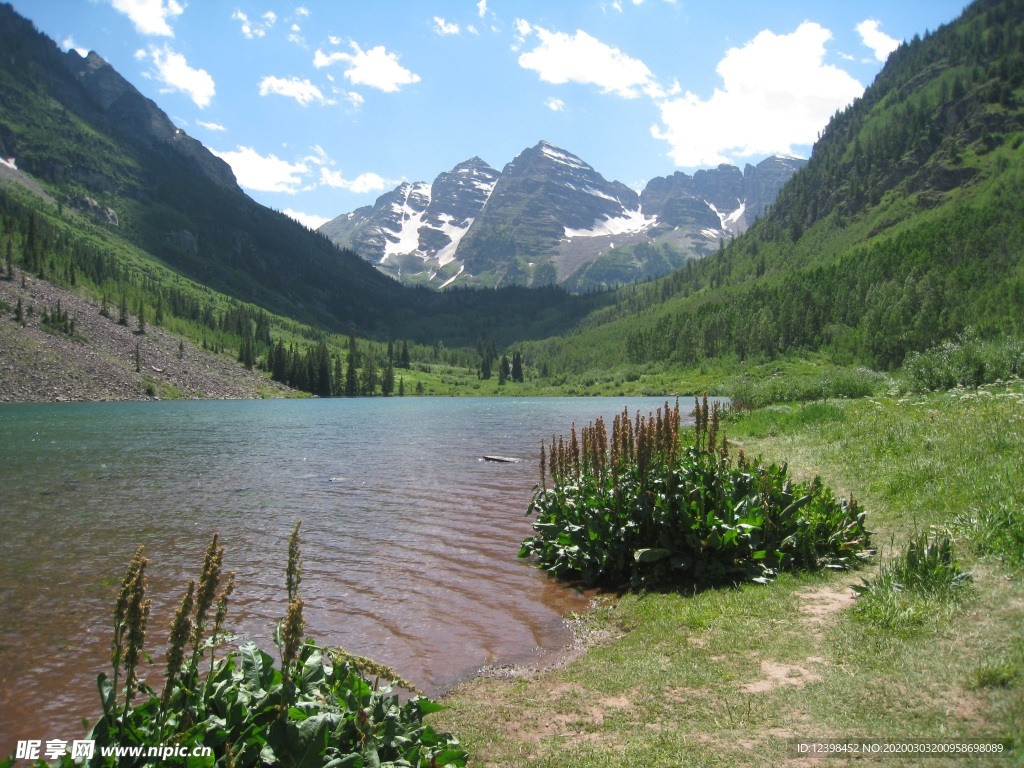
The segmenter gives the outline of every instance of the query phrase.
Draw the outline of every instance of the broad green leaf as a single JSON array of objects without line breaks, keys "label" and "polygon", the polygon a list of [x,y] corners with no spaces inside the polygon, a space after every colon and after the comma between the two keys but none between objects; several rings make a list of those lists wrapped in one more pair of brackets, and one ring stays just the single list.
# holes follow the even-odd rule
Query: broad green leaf
[{"label": "broad green leaf", "polygon": [[637,563],[650,563],[657,562],[671,555],[672,551],[668,549],[660,548],[648,548],[635,550],[634,558]]}]

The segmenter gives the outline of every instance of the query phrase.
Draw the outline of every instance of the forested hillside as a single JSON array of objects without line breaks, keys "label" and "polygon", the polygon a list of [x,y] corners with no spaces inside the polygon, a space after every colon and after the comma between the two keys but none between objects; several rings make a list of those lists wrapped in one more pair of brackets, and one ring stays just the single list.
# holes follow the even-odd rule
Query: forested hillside
[{"label": "forested hillside", "polygon": [[899,366],[910,352],[923,350],[970,327],[982,335],[1020,334],[1024,329],[1024,7],[1020,0],[988,0],[973,4],[958,21],[900,46],[862,98],[833,117],[814,149],[810,163],[789,182],[768,214],[720,254],[685,266],[665,279],[621,292],[616,305],[593,314],[579,336],[529,346],[531,356],[554,369],[573,372],[617,366],[619,361],[689,367],[711,359],[766,360],[791,353],[824,351],[837,363],[862,363],[886,370]]}]

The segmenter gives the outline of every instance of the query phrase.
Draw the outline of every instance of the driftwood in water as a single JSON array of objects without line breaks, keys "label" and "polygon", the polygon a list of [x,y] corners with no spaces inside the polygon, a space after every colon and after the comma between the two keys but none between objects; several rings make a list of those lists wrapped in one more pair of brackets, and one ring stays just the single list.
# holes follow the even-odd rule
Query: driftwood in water
[{"label": "driftwood in water", "polygon": [[519,463],[525,460],[520,458],[499,456],[495,455],[484,455],[483,458],[485,461],[502,463]]}]

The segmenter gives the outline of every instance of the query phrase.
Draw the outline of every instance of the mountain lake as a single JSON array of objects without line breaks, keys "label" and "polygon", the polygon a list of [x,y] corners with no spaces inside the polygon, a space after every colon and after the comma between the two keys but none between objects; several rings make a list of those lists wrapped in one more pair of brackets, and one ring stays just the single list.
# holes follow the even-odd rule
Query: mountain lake
[{"label": "mountain lake", "polygon": [[[144,544],[152,605],[145,646],[158,663],[144,666],[143,676],[159,690],[169,622],[190,577],[198,578],[205,549],[215,531],[225,547],[224,570],[237,573],[226,624],[241,640],[252,639],[277,658],[272,627],[286,613],[285,572],[289,536],[297,520],[302,520],[302,591],[309,638],[387,663],[432,696],[488,666],[551,662],[572,639],[562,617],[586,607],[588,598],[516,557],[521,540],[531,532],[527,510],[539,473],[539,444],[603,416],[607,423],[624,409],[648,413],[665,404],[665,398],[508,398],[407,398],[91,403],[0,406],[0,757],[11,753],[18,739],[82,739],[82,717],[94,722],[100,712],[96,676],[110,670],[112,610],[125,569],[137,547]],[[488,463],[484,454],[523,458],[519,463]]]}]

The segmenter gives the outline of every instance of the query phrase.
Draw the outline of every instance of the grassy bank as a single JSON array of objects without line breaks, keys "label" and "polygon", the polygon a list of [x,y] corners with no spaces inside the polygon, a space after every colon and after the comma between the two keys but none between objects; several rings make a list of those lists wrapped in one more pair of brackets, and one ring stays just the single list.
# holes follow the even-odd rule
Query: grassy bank
[{"label": "grassy bank", "polygon": [[[854,493],[869,511],[868,523],[881,550],[875,564],[858,572],[782,576],[770,585],[708,590],[689,595],[653,592],[606,599],[584,622],[595,643],[582,658],[562,668],[508,680],[479,679],[452,693],[434,725],[457,732],[477,764],[491,766],[586,766],[775,765],[797,756],[791,740],[981,738],[1019,744],[1024,733],[1024,541],[1024,468],[1024,386],[1018,384],[904,397],[877,397],[769,407],[734,418],[728,433],[747,453],[787,462],[798,479],[819,475],[840,494]],[[914,538],[935,544],[935,532],[953,538],[946,587],[892,587],[894,564],[904,562]],[[1020,749],[1015,757],[988,760],[900,758],[900,765],[1021,764]],[[867,586],[867,594],[855,599],[853,586]],[[845,758],[830,758],[826,765],[844,765]]]}]

